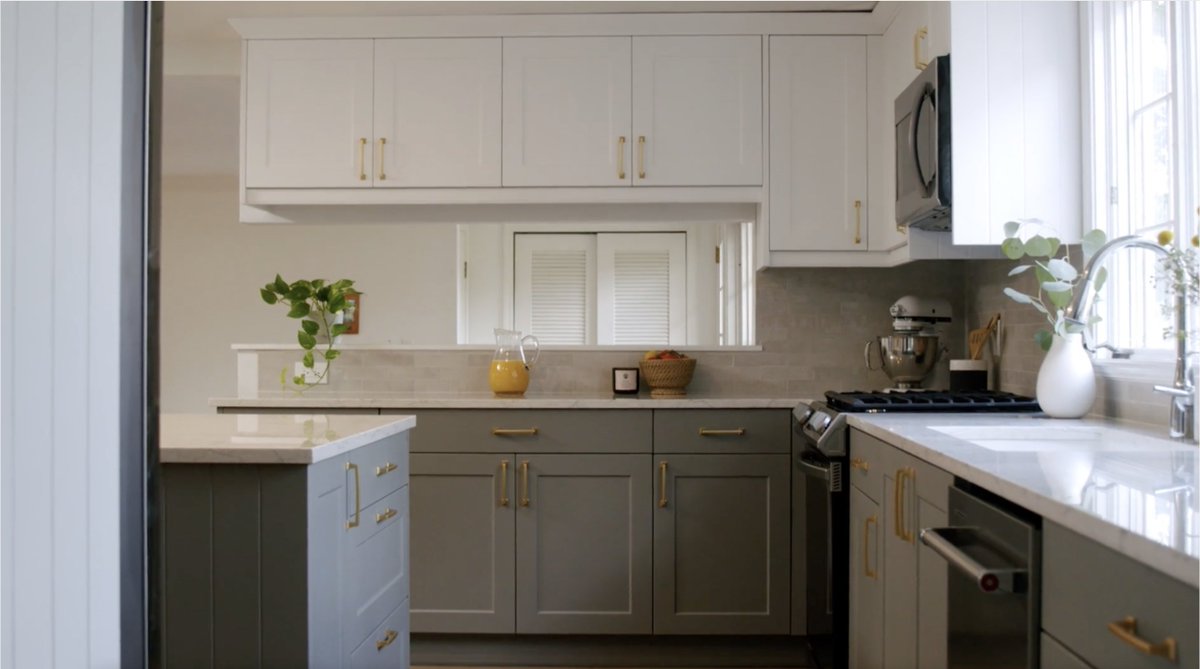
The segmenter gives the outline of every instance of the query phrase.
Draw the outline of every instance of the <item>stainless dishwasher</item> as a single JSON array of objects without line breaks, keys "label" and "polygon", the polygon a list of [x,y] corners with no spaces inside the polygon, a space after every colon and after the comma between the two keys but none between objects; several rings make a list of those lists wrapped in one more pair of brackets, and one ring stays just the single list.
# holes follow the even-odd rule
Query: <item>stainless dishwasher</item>
[{"label": "stainless dishwasher", "polygon": [[1040,519],[982,490],[956,487],[949,490],[948,511],[950,527],[921,529],[920,541],[948,562],[947,579],[947,665],[959,669],[1032,669],[1039,666],[1040,586]]}]

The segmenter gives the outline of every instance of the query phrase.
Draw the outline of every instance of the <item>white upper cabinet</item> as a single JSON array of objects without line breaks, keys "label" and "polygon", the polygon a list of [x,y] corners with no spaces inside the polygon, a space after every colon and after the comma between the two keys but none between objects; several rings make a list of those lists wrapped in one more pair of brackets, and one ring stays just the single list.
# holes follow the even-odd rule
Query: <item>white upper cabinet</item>
[{"label": "white upper cabinet", "polygon": [[633,37],[633,142],[635,150],[633,184],[655,186],[762,185],[762,38],[758,36],[687,36],[683,37]]},{"label": "white upper cabinet", "polygon": [[244,176],[246,188],[370,187],[372,156],[373,53],[371,40],[274,40],[248,42],[246,53]]},{"label": "white upper cabinet", "polygon": [[775,36],[770,38],[770,218],[769,247],[771,251],[850,251],[867,249],[867,38],[851,36]]},{"label": "white upper cabinet", "polygon": [[374,39],[374,185],[378,187],[497,187],[501,185],[501,39]]},{"label": "white upper cabinet", "polygon": [[503,87],[503,182],[505,186],[611,186],[631,183],[631,37],[572,37],[568,38],[504,38]]}]

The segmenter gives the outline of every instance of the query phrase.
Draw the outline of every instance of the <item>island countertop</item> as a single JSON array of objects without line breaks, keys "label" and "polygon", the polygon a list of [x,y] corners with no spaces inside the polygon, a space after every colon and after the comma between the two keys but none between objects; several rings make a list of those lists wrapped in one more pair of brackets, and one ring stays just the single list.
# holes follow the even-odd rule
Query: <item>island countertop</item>
[{"label": "island countertop", "polygon": [[460,409],[748,409],[794,408],[804,399],[796,397],[740,396],[704,394],[688,395],[676,398],[652,398],[647,395],[633,396],[615,396],[611,394],[557,393],[529,393],[521,397],[499,397],[489,392],[361,392],[313,393],[302,395],[290,392],[265,392],[256,397],[210,398],[210,405],[219,409]]},{"label": "island countertop", "polygon": [[1200,581],[1200,536],[1196,535],[1197,514],[1188,495],[1194,495],[1200,461],[1196,445],[1169,440],[1146,429],[1103,419],[1059,420],[1038,415],[910,414],[849,414],[848,424],[927,462],[1127,556],[1196,588]]},{"label": "island countertop", "polygon": [[159,423],[160,463],[257,464],[313,464],[413,428],[416,424],[415,416],[395,415],[248,414],[226,415],[200,414],[161,414]]}]

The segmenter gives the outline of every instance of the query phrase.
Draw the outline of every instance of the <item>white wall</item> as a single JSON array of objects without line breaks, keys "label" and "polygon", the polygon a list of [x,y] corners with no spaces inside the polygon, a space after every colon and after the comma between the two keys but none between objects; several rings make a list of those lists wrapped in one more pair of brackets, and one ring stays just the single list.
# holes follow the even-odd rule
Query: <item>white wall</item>
[{"label": "white wall", "polygon": [[[161,402],[163,412],[211,412],[208,398],[236,394],[236,365],[230,344],[294,342],[298,322],[287,318],[283,307],[264,304],[257,290],[279,273],[289,282],[300,278],[353,279],[364,294],[360,334],[343,338],[346,344],[446,344],[455,340],[455,298],[456,232],[453,224],[279,226],[242,224],[237,221],[237,175],[167,176],[163,181],[162,225]],[[168,116],[163,119],[168,126],[176,120]]]},{"label": "white wall", "polygon": [[[121,343],[141,339],[140,318],[121,319],[121,287],[140,281],[137,267],[122,268],[122,230],[140,231],[140,207],[123,209],[123,188],[140,189],[140,178],[123,182],[122,143],[130,139],[122,119],[140,117],[139,108],[126,109],[122,97],[128,8],[121,3],[2,3],[3,54],[2,324],[0,328],[3,404],[0,449],[2,631],[0,635],[0,665],[7,667],[115,667],[121,665],[120,455],[123,449],[142,449],[141,439],[122,441],[123,375],[140,373],[120,366]],[[141,563],[127,555],[129,569],[136,574]],[[139,144],[141,133],[134,129],[132,141]]]}]

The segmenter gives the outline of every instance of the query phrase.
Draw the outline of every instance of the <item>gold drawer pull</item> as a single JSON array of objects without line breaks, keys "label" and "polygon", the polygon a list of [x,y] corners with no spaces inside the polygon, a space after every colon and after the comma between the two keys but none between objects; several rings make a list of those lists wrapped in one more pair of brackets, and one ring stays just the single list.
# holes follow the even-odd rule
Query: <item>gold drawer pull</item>
[{"label": "gold drawer pull", "polygon": [[510,501],[507,495],[507,481],[509,460],[502,460],[500,464],[500,493],[499,506],[504,507],[508,507]]},{"label": "gold drawer pull", "polygon": [[535,428],[493,428],[491,432],[492,436],[536,436],[538,433],[538,428],[534,427]]},{"label": "gold drawer pull", "polygon": [[348,471],[353,470],[354,474],[355,507],[353,520],[347,521],[346,525],[346,529],[351,529],[359,527],[361,507],[361,495],[359,471],[357,464],[347,462],[344,467]]},{"label": "gold drawer pull", "polygon": [[856,245],[861,244],[862,240],[861,235],[861,207],[862,205],[861,200],[856,199],[853,204],[855,211],[855,235],[854,242]]},{"label": "gold drawer pull", "polygon": [[521,483],[519,503],[520,507],[530,507],[530,502],[528,489],[529,469],[529,461],[523,461],[520,463],[521,479]]},{"label": "gold drawer pull", "polygon": [[383,639],[376,642],[377,651],[381,651],[393,643],[398,637],[398,632],[394,630],[388,630]]},{"label": "gold drawer pull", "polygon": [[379,174],[378,176],[380,180],[386,180],[385,168],[384,163],[385,163],[384,156],[384,149],[386,145],[386,138],[381,138],[378,140],[379,146]]},{"label": "gold drawer pull", "polygon": [[747,433],[745,428],[727,429],[699,428],[699,436],[743,436]]},{"label": "gold drawer pull", "polygon": [[638,175],[640,179],[646,179],[645,162],[645,154],[646,136],[638,136]]},{"label": "gold drawer pull", "polygon": [[385,511],[379,514],[376,514],[376,523],[379,524],[384,522],[396,516],[398,512],[397,510],[388,507]]},{"label": "gold drawer pull", "polygon": [[1162,642],[1155,644],[1137,635],[1137,619],[1132,616],[1126,616],[1123,620],[1107,623],[1108,630],[1120,640],[1142,653],[1147,655],[1161,657],[1173,662],[1177,662],[1177,641],[1172,637],[1166,637]]},{"label": "gold drawer pull", "polygon": [[659,483],[660,487],[660,496],[658,501],[658,505],[660,508],[664,508],[668,505],[667,491],[667,478],[668,462],[664,460],[659,463],[659,471],[660,479]]},{"label": "gold drawer pull", "polygon": [[865,578],[877,579],[877,572],[871,569],[870,564],[870,552],[869,548],[870,530],[871,525],[877,523],[876,516],[871,516],[866,519],[864,523],[863,552],[864,557],[863,561],[864,573]]},{"label": "gold drawer pull", "polygon": [[364,137],[359,139],[359,150],[358,154],[359,174],[359,179],[364,181],[367,179],[367,175],[365,171],[365,148],[367,144],[367,139]]},{"label": "gold drawer pull", "polygon": [[864,472],[868,472],[870,468],[869,462],[860,458],[854,457],[850,459],[850,465],[852,469],[859,469]]},{"label": "gold drawer pull", "polygon": [[382,476],[386,474],[396,470],[399,466],[393,463],[388,462],[383,465],[375,467],[375,473],[377,477]]},{"label": "gold drawer pull", "polygon": [[623,180],[626,178],[625,165],[625,152],[626,136],[619,136],[617,146],[618,168],[618,179]]}]

